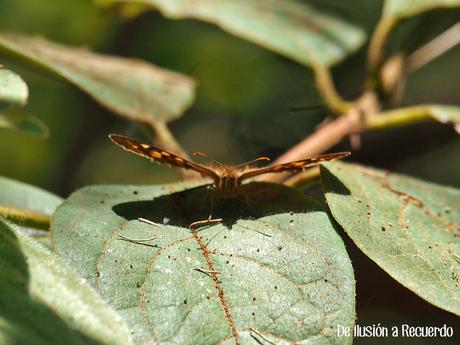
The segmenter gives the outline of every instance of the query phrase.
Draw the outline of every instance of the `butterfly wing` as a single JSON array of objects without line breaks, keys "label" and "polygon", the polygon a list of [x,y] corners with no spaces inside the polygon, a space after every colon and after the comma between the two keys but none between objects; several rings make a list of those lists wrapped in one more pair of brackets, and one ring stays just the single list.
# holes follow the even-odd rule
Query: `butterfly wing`
[{"label": "butterfly wing", "polygon": [[198,164],[186,159],[151,145],[140,142],[125,136],[114,134],[110,134],[109,137],[113,142],[127,151],[162,164],[168,164],[176,167],[193,170],[203,175],[210,177],[215,180],[219,180],[219,176],[212,170],[202,165]]},{"label": "butterfly wing", "polygon": [[323,162],[338,159],[340,159],[348,156],[352,153],[348,152],[338,152],[336,153],[326,154],[302,160],[290,162],[282,164],[271,166],[264,168],[255,169],[242,173],[239,177],[240,181],[249,178],[259,175],[268,173],[287,172],[299,172],[303,170],[317,165]]}]

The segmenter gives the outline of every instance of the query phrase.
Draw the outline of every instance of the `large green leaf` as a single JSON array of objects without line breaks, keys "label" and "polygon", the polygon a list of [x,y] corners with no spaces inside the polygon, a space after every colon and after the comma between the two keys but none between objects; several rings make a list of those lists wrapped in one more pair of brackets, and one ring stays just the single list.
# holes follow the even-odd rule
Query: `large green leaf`
[{"label": "large green leaf", "polygon": [[28,95],[28,89],[27,85],[20,76],[9,70],[0,68],[0,102],[3,102],[18,105],[23,105],[27,103]]},{"label": "large green leaf", "polygon": [[233,34],[272,50],[307,66],[313,66],[318,64],[329,66],[338,62],[361,46],[365,38],[365,34],[363,30],[340,19],[321,12],[306,4],[290,0],[207,0],[201,1],[179,0],[97,0],[98,3],[106,5],[115,3],[144,4],[160,11],[165,15],[172,18],[194,18],[212,23]]},{"label": "large green leaf", "polygon": [[[352,268],[342,242],[325,212],[312,200],[292,189],[272,184],[252,183],[241,188],[241,199],[217,199],[212,191],[203,187],[186,190],[180,185],[148,186],[92,186],[77,191],[58,208],[52,220],[52,236],[57,254],[67,258],[76,269],[97,288],[104,298],[120,312],[134,333],[137,343],[182,344],[199,344],[270,343],[296,344],[302,341],[312,343],[349,343],[351,339],[337,337],[337,325],[351,326],[354,321],[354,282]],[[192,231],[186,228],[192,221],[207,219],[213,198],[213,217],[222,217],[224,222]],[[153,240],[140,243],[129,242],[125,238],[138,239],[153,237]],[[138,218],[144,218],[156,222],[158,227],[143,223]]]},{"label": "large green leaf", "polygon": [[28,115],[18,116],[16,114],[12,114],[8,112],[0,112],[0,128],[11,129],[24,132],[42,137],[49,137],[49,130],[47,126],[39,119],[33,116]]},{"label": "large green leaf", "polygon": [[25,236],[13,225],[9,226],[0,220],[0,342],[5,345],[24,344],[34,345],[71,344],[131,344],[126,326],[118,315],[108,306],[101,299],[89,285],[73,272],[57,257],[31,239]]},{"label": "large green leaf", "polygon": [[328,204],[334,217],[361,250],[395,279],[406,287],[434,305],[446,310],[460,315],[460,190],[429,183],[405,176],[349,164],[335,162],[322,166],[322,177]]},{"label": "large green leaf", "polygon": [[63,200],[55,195],[36,187],[4,177],[0,176],[0,215],[17,224],[34,228],[47,229],[49,225],[49,218],[54,212],[56,208]]},{"label": "large green leaf", "polygon": [[439,8],[445,8],[460,7],[460,0],[386,0],[383,11],[383,17],[392,17],[396,19],[401,19],[417,15],[421,13]]},{"label": "large green leaf", "polygon": [[172,120],[180,116],[183,112],[193,101],[195,83],[189,78],[182,75],[161,69],[141,60],[95,54],[83,48],[70,47],[51,42],[39,37],[32,38],[20,35],[4,33],[0,35],[0,50],[23,58],[67,80],[83,90],[104,106],[115,112],[132,120],[147,123],[164,122]]}]

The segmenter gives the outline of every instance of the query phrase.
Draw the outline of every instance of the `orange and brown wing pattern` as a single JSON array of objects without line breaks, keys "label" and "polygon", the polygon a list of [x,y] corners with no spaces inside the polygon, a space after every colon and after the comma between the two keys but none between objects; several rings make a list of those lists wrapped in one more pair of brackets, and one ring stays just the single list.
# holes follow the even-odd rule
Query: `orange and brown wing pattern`
[{"label": "orange and brown wing pattern", "polygon": [[250,170],[241,174],[238,179],[242,180],[253,177],[259,175],[268,173],[287,172],[298,172],[303,170],[317,165],[323,162],[332,160],[339,159],[349,156],[351,152],[338,152],[336,153],[326,154],[302,160],[290,162],[264,168]]},{"label": "orange and brown wing pattern", "polygon": [[219,177],[214,171],[202,165],[198,164],[169,152],[148,144],[143,143],[125,136],[114,134],[110,134],[109,137],[113,142],[127,151],[162,164],[168,164],[179,168],[190,169],[207,176],[217,180]]}]

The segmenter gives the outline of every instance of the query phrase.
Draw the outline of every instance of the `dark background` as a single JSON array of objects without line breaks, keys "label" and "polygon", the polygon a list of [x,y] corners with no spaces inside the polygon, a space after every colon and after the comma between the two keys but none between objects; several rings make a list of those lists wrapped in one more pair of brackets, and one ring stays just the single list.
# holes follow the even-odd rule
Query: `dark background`
[{"label": "dark background", "polygon": [[[170,126],[180,143],[189,152],[200,150],[221,161],[235,164],[265,154],[275,158],[310,133],[329,114],[314,86],[311,72],[304,67],[283,57],[225,33],[213,25],[191,20],[171,21],[152,11],[130,21],[122,21],[116,13],[96,8],[90,0],[0,0],[0,30],[42,35],[52,40],[71,45],[86,45],[97,52],[144,59],[157,65],[190,75],[199,82],[196,102],[184,115]],[[0,57],[2,64],[20,74],[29,85],[30,97],[25,111],[38,117],[49,126],[52,135],[47,140],[21,133],[0,130],[0,174],[44,188],[64,197],[79,187],[91,184],[126,183],[159,183],[177,180],[178,176],[168,168],[155,165],[121,151],[108,141],[107,134],[114,132],[132,136],[148,141],[135,125],[115,116],[71,85],[15,60]],[[398,129],[363,134],[361,149],[353,152],[352,160],[364,164],[385,168],[438,183],[460,187],[460,138],[451,127],[431,122]],[[390,326],[405,323],[413,325],[436,325],[446,323],[456,328],[457,341],[438,339],[440,344],[460,343],[460,324],[458,318],[431,306],[397,283],[366,257],[343,235],[354,265],[357,282],[357,317],[360,324],[381,323]],[[410,76],[402,104],[439,103],[460,105],[460,45]],[[460,19],[460,11],[433,11],[405,22],[398,27],[390,42],[389,51],[401,49],[411,50],[434,37]],[[330,14],[334,14],[362,27],[370,34],[379,17],[382,2],[364,0],[340,1],[307,1]],[[366,46],[332,70],[338,87],[344,98],[352,100],[360,94],[366,70]],[[436,339],[390,339],[388,343],[436,344]],[[346,139],[335,150],[350,149]],[[368,344],[370,339],[357,339],[355,343]],[[385,344],[385,339],[374,339],[374,343]]]}]

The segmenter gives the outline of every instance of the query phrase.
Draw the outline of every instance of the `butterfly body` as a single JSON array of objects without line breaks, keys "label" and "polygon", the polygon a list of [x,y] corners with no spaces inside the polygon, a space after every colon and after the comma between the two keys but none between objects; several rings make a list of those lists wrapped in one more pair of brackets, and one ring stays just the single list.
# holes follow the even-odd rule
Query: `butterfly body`
[{"label": "butterfly body", "polygon": [[[224,165],[214,160],[215,165],[208,166],[196,163],[154,146],[123,136],[115,134],[110,134],[109,137],[113,142],[125,150],[133,153],[161,164],[167,164],[176,167],[193,170],[205,177],[211,178],[217,192],[223,197],[231,197],[237,195],[239,188],[243,181],[252,177],[268,173],[291,172],[298,172],[314,166],[326,161],[343,158],[351,154],[349,152],[340,152],[313,157],[302,160],[260,168],[251,168],[250,164],[257,161],[266,161],[270,159],[266,157],[261,157],[253,161],[235,166],[229,165]],[[197,152],[193,155],[208,157],[205,154]]]},{"label": "butterfly body", "polygon": [[218,168],[216,172],[217,172],[218,178],[214,180],[214,184],[215,188],[222,196],[226,197],[230,197],[236,195],[239,188],[242,182],[241,178],[241,174],[242,174],[244,170],[235,169],[235,167],[231,166],[223,166],[222,168]]}]

